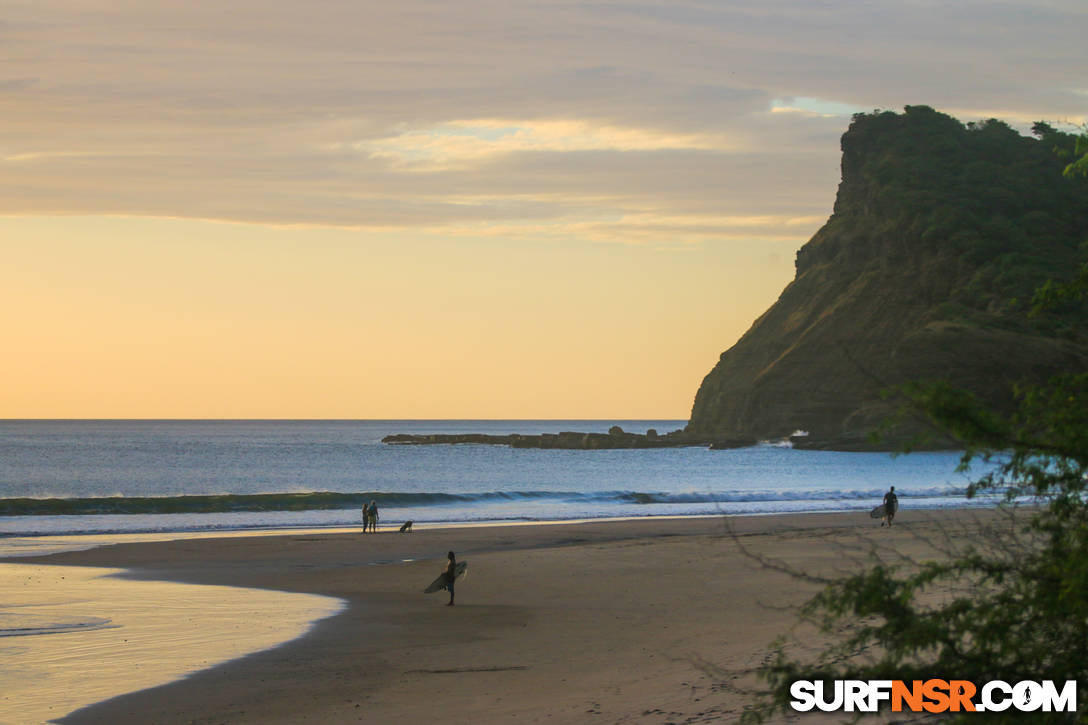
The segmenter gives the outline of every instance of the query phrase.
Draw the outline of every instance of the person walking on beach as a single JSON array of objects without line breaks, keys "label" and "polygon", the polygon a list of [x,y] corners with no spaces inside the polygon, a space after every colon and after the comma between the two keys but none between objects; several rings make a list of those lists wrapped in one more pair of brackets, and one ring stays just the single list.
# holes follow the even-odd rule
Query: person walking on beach
[{"label": "person walking on beach", "polygon": [[891,486],[889,491],[884,496],[883,502],[885,513],[881,523],[882,527],[886,525],[890,527],[898,508],[898,498],[895,492],[895,487]]},{"label": "person walking on beach", "polygon": [[448,591],[450,596],[447,606],[454,606],[454,583],[457,573],[457,564],[454,552],[452,550],[448,552],[448,559],[446,568],[444,572],[446,579],[445,587]]},{"label": "person walking on beach", "polygon": [[375,533],[378,519],[378,508],[375,500],[371,500],[368,513],[369,524],[371,533]]},{"label": "person walking on beach", "polygon": [[363,533],[367,533],[369,522],[369,506],[365,501],[362,508]]}]

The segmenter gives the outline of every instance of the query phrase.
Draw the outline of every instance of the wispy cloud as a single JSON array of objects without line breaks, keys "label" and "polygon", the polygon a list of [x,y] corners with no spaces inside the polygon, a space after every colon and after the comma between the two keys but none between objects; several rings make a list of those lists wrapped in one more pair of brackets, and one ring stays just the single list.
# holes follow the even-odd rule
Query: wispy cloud
[{"label": "wispy cloud", "polygon": [[859,106],[816,98],[800,97],[777,99],[773,101],[770,109],[772,113],[796,113],[809,114],[826,118],[843,117],[849,117],[856,113],[870,111]]},{"label": "wispy cloud", "polygon": [[[924,0],[740,2],[447,4],[420,0],[364,5],[318,0],[304,6],[284,0],[238,0],[226,16],[210,5],[144,3],[128,0],[82,5],[45,0],[8,7],[0,59],[7,80],[0,80],[0,179],[11,192],[0,197],[0,213],[186,216],[262,224],[433,229],[480,223],[540,225],[597,238],[600,229],[670,240],[737,226],[711,219],[821,217],[829,212],[837,179],[838,138],[856,112],[923,102],[973,118],[1084,120],[1083,39],[1088,10],[1080,0],[1017,3],[971,0],[951,6]],[[652,208],[657,221],[638,216]]]},{"label": "wispy cloud", "polygon": [[[387,159],[404,167],[429,170],[469,165],[477,161],[501,155],[522,152],[709,150],[723,151],[740,147],[737,141],[730,142],[724,135],[671,133],[660,129],[628,127],[594,123],[588,121],[552,119],[532,120],[477,119],[452,121],[432,127],[404,131],[387,137],[347,144],[350,148],[367,153],[374,158]],[[343,145],[333,145],[336,150]]]}]

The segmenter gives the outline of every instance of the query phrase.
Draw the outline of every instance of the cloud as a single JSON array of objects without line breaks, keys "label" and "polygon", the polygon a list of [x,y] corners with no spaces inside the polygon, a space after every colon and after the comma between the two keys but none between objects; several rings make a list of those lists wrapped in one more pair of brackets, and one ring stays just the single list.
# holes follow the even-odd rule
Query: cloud
[{"label": "cloud", "polygon": [[818,98],[796,97],[797,98],[777,99],[773,101],[770,109],[772,113],[796,113],[809,114],[825,118],[848,117],[858,113],[863,113],[872,109],[866,109],[859,106],[831,101],[827,101]]},{"label": "cloud", "polygon": [[367,153],[373,158],[387,159],[404,168],[432,170],[459,166],[471,166],[484,159],[520,152],[623,151],[700,150],[724,150],[738,146],[721,135],[668,133],[653,129],[596,124],[579,120],[520,120],[476,119],[451,121],[437,126],[407,131],[382,138],[351,143],[349,148]]},{"label": "cloud", "polygon": [[209,218],[248,223],[436,230],[442,234],[484,228],[580,235],[587,239],[724,240],[739,234],[737,219],[760,219],[759,236],[787,238],[788,219],[827,216],[837,183],[838,139],[855,111],[924,103],[971,118],[1084,119],[1083,38],[1088,12],[1081,1],[939,3],[932,0],[809,2],[497,2],[459,4],[414,0],[385,4],[239,0],[227,12],[215,5],[146,3],[129,0],[83,5],[46,0],[8,8],[0,46],[0,107],[6,122],[0,141],[0,178],[11,191],[0,202],[5,214],[119,214]]}]

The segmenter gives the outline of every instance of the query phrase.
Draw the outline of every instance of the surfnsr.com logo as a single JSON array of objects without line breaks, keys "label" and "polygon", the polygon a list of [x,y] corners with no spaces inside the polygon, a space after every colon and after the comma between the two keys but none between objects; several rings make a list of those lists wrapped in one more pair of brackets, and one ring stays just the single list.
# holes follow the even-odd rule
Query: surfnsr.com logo
[{"label": "surfnsr.com logo", "polygon": [[806,712],[816,709],[823,711],[876,712],[887,702],[892,712],[923,712],[936,713],[968,711],[997,712],[1013,709],[1024,712],[1076,712],[1077,682],[1070,680],[1059,686],[1052,680],[1009,682],[994,680],[979,686],[968,680],[928,679],[908,682],[900,680],[837,680],[828,682],[800,680],[792,682],[790,689],[791,706],[795,711]]}]

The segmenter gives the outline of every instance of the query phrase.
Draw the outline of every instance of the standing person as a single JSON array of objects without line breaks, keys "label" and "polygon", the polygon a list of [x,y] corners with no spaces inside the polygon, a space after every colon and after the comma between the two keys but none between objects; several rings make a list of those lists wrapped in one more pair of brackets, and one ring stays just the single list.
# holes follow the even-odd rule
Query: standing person
[{"label": "standing person", "polygon": [[898,508],[898,498],[895,492],[894,486],[891,486],[889,491],[884,496],[883,501],[885,512],[881,522],[882,527],[886,525],[890,527]]},{"label": "standing person", "polygon": [[365,501],[362,508],[363,533],[367,533],[369,522],[369,506]]},{"label": "standing person", "polygon": [[375,500],[371,500],[368,514],[370,529],[372,533],[376,532],[376,528],[378,519],[378,508]]},{"label": "standing person", "polygon": [[454,583],[457,573],[457,564],[454,552],[449,550],[447,566],[444,573],[446,578],[446,583],[445,587],[448,591],[450,596],[447,606],[454,606]]}]

